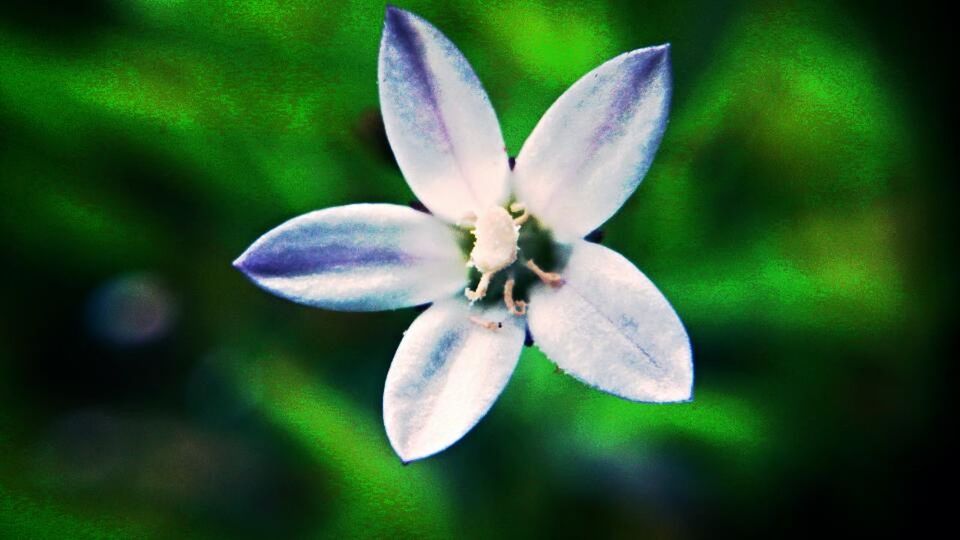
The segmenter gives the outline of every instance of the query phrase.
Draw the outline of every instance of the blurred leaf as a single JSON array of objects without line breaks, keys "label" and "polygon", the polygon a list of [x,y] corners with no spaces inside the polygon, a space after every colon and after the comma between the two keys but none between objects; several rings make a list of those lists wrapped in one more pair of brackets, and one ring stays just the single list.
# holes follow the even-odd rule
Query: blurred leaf
[{"label": "blurred leaf", "polygon": [[[678,404],[650,404],[631,402],[599,391],[559,371],[539,349],[531,347],[525,349],[509,389],[503,399],[524,422],[550,424],[550,436],[569,442],[571,434],[584,453],[629,447],[645,447],[688,438],[694,440],[697,446],[728,453],[734,459],[747,461],[755,458],[757,451],[765,450],[766,441],[771,435],[767,419],[748,396],[739,396],[727,389],[703,388],[701,384],[694,391],[694,402]],[[562,445],[559,441],[550,441],[547,446]]]},{"label": "blurred leaf", "polygon": [[0,535],[9,538],[52,539],[66,538],[85,539],[94,539],[149,537],[152,529],[149,524],[138,522],[136,518],[98,515],[86,516],[72,509],[67,508],[52,500],[25,496],[10,491],[0,484]]},{"label": "blurred leaf", "polygon": [[[836,19],[827,8],[804,3],[796,6],[759,6],[732,26],[699,84],[673,106],[673,119],[649,177],[622,214],[633,215],[632,226],[648,246],[651,258],[634,258],[668,294],[685,319],[694,325],[760,324],[785,331],[877,332],[895,325],[906,299],[897,262],[898,223],[890,202],[892,182],[905,172],[911,144],[898,135],[908,131],[897,111],[903,108],[883,83],[881,65],[862,36],[832,22]],[[630,237],[628,217],[613,220],[612,242]],[[874,324],[848,324],[852,317],[869,318]],[[626,244],[623,251],[642,255]]]},{"label": "blurred leaf", "polygon": [[272,422],[286,431],[310,453],[321,467],[334,475],[334,489],[338,494],[336,520],[325,532],[340,536],[356,533],[357,523],[365,523],[364,534],[375,537],[390,536],[449,537],[451,533],[451,518],[442,483],[435,477],[430,462],[421,462],[406,466],[391,452],[380,422],[366,416],[346,399],[312,378],[288,360],[274,358],[257,364],[229,366],[238,386]]}]

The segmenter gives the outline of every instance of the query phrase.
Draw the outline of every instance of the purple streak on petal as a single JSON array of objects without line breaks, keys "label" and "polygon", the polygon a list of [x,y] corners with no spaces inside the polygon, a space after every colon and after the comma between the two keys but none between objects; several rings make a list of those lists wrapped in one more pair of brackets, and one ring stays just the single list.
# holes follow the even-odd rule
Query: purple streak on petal
[{"label": "purple streak on petal", "polygon": [[393,152],[407,182],[416,195],[434,214],[450,223],[456,223],[465,215],[487,206],[503,202],[509,194],[506,154],[497,119],[485,91],[466,59],[451,41],[428,22],[413,14],[391,6],[387,7],[378,63],[379,96],[385,130]]},{"label": "purple streak on petal", "polygon": [[392,6],[387,6],[385,30],[391,32],[392,38],[397,47],[398,52],[402,54],[407,65],[413,73],[406,73],[404,78],[421,94],[421,105],[429,108],[432,114],[436,119],[441,139],[447,148],[451,147],[449,132],[442,114],[439,110],[433,75],[424,61],[426,54],[421,38],[404,11]]},{"label": "purple streak on petal", "polygon": [[[642,103],[644,95],[649,91],[648,82],[656,70],[669,60],[669,46],[665,45],[655,49],[658,54],[633,56],[625,60],[623,69],[630,73],[628,82],[622,85],[611,102],[604,117],[605,121],[596,128],[590,144],[581,159],[578,173],[589,166],[593,166],[592,160],[598,151],[617,137],[623,135],[628,127],[630,118]],[[558,186],[548,200],[552,200],[563,189]],[[573,181],[579,176],[575,174],[567,177]],[[660,144],[658,135],[654,148]]]},{"label": "purple streak on petal", "polygon": [[316,250],[263,250],[251,253],[238,264],[246,273],[263,277],[291,277],[299,275],[359,269],[365,267],[381,267],[408,264],[417,260],[402,252],[391,249],[359,249],[355,246],[345,245],[328,245]]},{"label": "purple streak on petal", "polygon": [[[657,69],[667,60],[667,46],[663,46],[663,54],[649,55],[637,55],[626,60],[624,68],[630,72],[629,82],[623,86],[611,103],[606,115],[607,121],[598,127],[594,135],[594,140],[588,151],[587,155],[592,157],[600,147],[614,137],[623,134],[631,116],[641,103],[643,94],[648,90],[646,83]],[[584,163],[589,160],[585,156]]]},{"label": "purple streak on petal", "polygon": [[423,378],[428,379],[432,377],[441,369],[442,369],[448,358],[457,354],[462,345],[462,336],[456,332],[448,331],[439,339],[435,348],[430,351],[430,359],[423,369]]},{"label": "purple streak on petal", "polygon": [[322,308],[355,311],[370,311],[419,305],[463,290],[466,275],[463,258],[455,234],[448,225],[431,216],[404,206],[381,204],[358,204],[325,209],[294,218],[263,235],[233,263],[260,287],[280,296],[297,302]]},{"label": "purple streak on petal", "polygon": [[[478,306],[471,307],[462,294],[435,303],[418,317],[405,333],[390,367],[385,384],[383,406],[384,424],[391,444],[401,459],[406,462],[426,457],[442,450],[460,439],[485,415],[505,386],[516,365],[522,349],[524,321],[509,314],[501,303],[485,309]],[[491,330],[470,321],[472,317],[501,322],[497,329]]]},{"label": "purple streak on petal", "polygon": [[522,148],[513,175],[515,193],[546,226],[554,230],[556,237],[565,240],[582,237],[609,219],[637,187],[649,168],[666,127],[671,91],[669,44],[625,53],[599,66],[572,85],[548,110]]},{"label": "purple streak on petal", "polygon": [[572,245],[567,263],[563,270],[565,285],[555,289],[537,284],[531,289],[528,313],[528,324],[540,350],[567,373],[593,386],[631,400],[655,402],[681,402],[690,400],[693,381],[693,367],[690,341],[682,322],[669,302],[650,280],[623,256],[605,247],[578,240]]}]

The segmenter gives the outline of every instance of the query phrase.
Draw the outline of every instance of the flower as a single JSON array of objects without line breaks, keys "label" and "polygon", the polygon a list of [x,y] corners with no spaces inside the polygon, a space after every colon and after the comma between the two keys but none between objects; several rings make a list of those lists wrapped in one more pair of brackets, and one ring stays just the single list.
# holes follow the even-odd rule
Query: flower
[{"label": "flower", "polygon": [[563,371],[596,388],[630,400],[650,402],[679,402],[691,399],[693,376],[692,357],[686,330],[667,300],[635,266],[615,251],[582,239],[612,216],[636,188],[649,167],[666,126],[671,89],[669,45],[624,52],[582,77],[552,105],[524,144],[512,169],[492,105],[470,65],[453,43],[424,19],[395,7],[387,7],[379,58],[379,93],[386,134],[406,181],[431,214],[391,204],[356,204],[314,211],[285,222],[260,238],[233,263],[257,285],[281,297],[320,308],[350,311],[386,310],[432,303],[405,332],[387,375],[383,403],[384,424],[391,445],[405,463],[432,455],[458,441],[486,414],[514,371],[528,330],[541,350]]}]

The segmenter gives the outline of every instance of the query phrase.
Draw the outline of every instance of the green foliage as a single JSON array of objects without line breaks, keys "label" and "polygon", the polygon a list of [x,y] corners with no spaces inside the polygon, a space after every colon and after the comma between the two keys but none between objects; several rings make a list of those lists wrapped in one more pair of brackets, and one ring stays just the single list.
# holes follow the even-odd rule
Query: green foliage
[{"label": "green foliage", "polygon": [[[606,243],[634,261],[669,297],[692,335],[697,378],[694,402],[680,405],[636,404],[602,394],[557,371],[536,348],[527,348],[506,393],[476,430],[441,456],[403,467],[389,447],[380,419],[380,394],[389,359],[414,313],[329,314],[283,303],[255,289],[228,265],[259,233],[302,212],[354,201],[407,203],[412,197],[381,138],[375,68],[384,8],[375,3],[143,1],[106,3],[106,17],[40,26],[32,19],[0,18],[0,219],[14,280],[2,285],[0,381],[0,536],[42,538],[202,536],[411,537],[572,534],[559,515],[589,499],[588,515],[643,532],[663,532],[683,512],[663,502],[673,491],[644,475],[681,468],[691,500],[752,519],[746,505],[780,494],[826,463],[859,463],[857,456],[880,447],[894,455],[932,398],[921,399],[932,369],[919,359],[930,352],[921,327],[933,303],[912,293],[928,264],[916,247],[926,204],[903,187],[923,184],[935,195],[937,164],[923,162],[920,108],[892,68],[853,9],[818,3],[612,2],[413,2],[402,5],[432,20],[464,51],[491,95],[513,156],[551,102],[583,73],[619,52],[667,41],[672,44],[675,91],[670,124],[653,167],[637,192],[606,227]],[[167,280],[180,316],[165,342],[119,353],[90,336],[84,322],[91,295],[104,281],[142,270]],[[81,475],[56,429],[63,418],[91,407],[152,428],[168,422],[182,427],[156,431],[160,465],[150,465],[148,449],[119,473],[94,478]],[[215,485],[215,490],[158,488],[152,483],[170,469],[178,486]],[[182,440],[195,446],[165,459],[161,449]],[[197,393],[186,396],[201,367],[223,392],[203,378]],[[232,475],[256,496],[231,495]],[[588,466],[622,472],[596,479]],[[600,536],[615,529],[609,524],[590,529]]]}]

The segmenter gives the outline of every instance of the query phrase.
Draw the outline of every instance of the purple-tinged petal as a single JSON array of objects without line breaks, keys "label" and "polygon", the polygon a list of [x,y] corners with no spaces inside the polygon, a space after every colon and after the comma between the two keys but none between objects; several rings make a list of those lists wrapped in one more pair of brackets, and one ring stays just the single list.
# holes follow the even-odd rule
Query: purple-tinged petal
[{"label": "purple-tinged petal", "polygon": [[560,238],[566,240],[583,237],[609,219],[635,190],[650,166],[666,126],[671,92],[669,45],[663,45],[625,53],[599,66],[572,85],[548,110],[525,143],[517,159],[514,171],[514,189],[518,198]]},{"label": "purple-tinged petal", "polygon": [[470,213],[478,213],[488,206],[504,202],[509,195],[507,155],[497,119],[487,95],[468,62],[452,42],[422,18],[390,5],[387,10],[379,57],[379,84],[380,102],[386,132],[398,164],[413,192],[435,215],[454,224]]},{"label": "purple-tinged petal", "polygon": [[691,399],[693,379],[692,354],[687,334],[679,318],[662,293],[631,263],[618,253],[602,246],[577,240],[571,247],[568,261],[562,271],[565,283],[557,289],[539,285],[532,289],[528,313],[529,327],[538,347],[564,371],[586,383],[605,391],[631,400],[651,402],[677,402]]},{"label": "purple-tinged petal", "polygon": [[[423,458],[443,450],[461,438],[485,415],[506,385],[516,365],[524,342],[524,318],[511,315],[500,305],[484,310],[477,307],[471,308],[463,298],[453,298],[434,304],[417,318],[406,332],[391,365],[386,381],[383,408],[386,431],[393,448],[404,462]],[[477,321],[501,323],[499,327],[491,329],[481,325]]]},{"label": "purple-tinged petal", "polygon": [[418,305],[462,291],[466,280],[465,264],[454,233],[450,227],[432,216],[403,206],[384,204],[355,204],[316,211],[291,219],[255,241],[233,264],[261,287],[279,296],[301,303],[327,309],[350,311],[376,311]]}]

